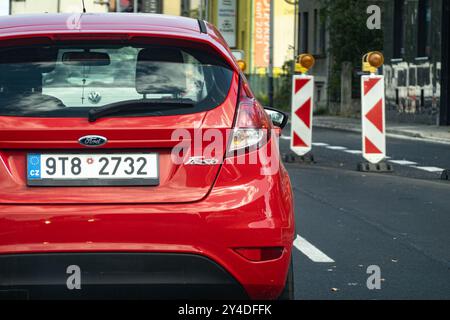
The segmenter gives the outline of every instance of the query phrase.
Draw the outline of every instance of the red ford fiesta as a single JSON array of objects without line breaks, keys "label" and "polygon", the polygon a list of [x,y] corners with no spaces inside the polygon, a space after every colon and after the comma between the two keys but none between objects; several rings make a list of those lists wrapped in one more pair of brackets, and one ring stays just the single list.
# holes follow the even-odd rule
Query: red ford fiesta
[{"label": "red ford fiesta", "polygon": [[294,237],[294,211],[290,180],[280,160],[277,138],[288,118],[277,110],[264,110],[254,97],[223,38],[211,24],[192,19],[157,15],[105,14],[46,15],[0,17],[0,298],[17,297],[23,299],[144,298],[153,299],[178,298],[288,299],[294,297],[291,254]]}]

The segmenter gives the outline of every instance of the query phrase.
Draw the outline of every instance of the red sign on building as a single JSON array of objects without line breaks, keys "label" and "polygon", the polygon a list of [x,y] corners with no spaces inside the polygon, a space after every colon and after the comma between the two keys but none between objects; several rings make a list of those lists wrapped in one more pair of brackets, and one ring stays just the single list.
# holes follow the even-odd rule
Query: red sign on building
[{"label": "red sign on building", "polygon": [[253,49],[254,56],[253,59],[255,68],[267,68],[269,64],[270,52],[269,53],[270,47],[270,0],[254,0],[254,26]]}]

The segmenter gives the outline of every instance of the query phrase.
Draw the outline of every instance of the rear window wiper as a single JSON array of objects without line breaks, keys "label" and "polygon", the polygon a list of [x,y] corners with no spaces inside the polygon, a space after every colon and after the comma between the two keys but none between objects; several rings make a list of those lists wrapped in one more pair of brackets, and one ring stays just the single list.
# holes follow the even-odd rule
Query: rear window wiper
[{"label": "rear window wiper", "polygon": [[195,104],[193,100],[189,99],[142,99],[138,100],[131,100],[123,101],[106,105],[100,108],[94,108],[89,111],[88,116],[89,122],[94,122],[100,118],[110,115],[129,111],[133,113],[136,112],[144,112],[148,111],[186,108],[194,108]]}]

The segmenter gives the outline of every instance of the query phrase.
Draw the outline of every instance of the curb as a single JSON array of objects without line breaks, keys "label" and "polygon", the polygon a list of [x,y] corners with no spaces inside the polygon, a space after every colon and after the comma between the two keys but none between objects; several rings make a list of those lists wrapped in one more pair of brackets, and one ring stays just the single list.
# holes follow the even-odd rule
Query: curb
[{"label": "curb", "polygon": [[[434,138],[427,136],[421,134],[416,132],[412,132],[395,129],[391,129],[387,128],[386,131],[387,135],[396,138],[411,139],[411,138],[423,140],[423,141],[437,143],[450,145],[450,140],[446,139]],[[321,128],[339,130],[343,131],[361,133],[362,131],[361,129],[348,124],[347,125],[343,124],[319,123],[315,122],[314,127]]]}]

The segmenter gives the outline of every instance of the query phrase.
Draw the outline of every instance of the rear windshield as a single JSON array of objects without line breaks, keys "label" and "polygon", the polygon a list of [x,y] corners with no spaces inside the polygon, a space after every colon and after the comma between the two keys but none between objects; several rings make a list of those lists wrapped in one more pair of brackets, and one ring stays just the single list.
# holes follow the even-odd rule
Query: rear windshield
[{"label": "rear windshield", "polygon": [[91,109],[105,107],[111,104],[143,99],[171,101],[188,101],[194,108],[172,108],[154,110],[150,108],[135,114],[123,110],[118,116],[138,116],[183,114],[210,110],[223,103],[231,86],[233,71],[222,59],[204,50],[190,48],[149,45],[78,44],[12,48],[0,48],[0,115],[51,117],[85,117]]}]

